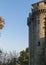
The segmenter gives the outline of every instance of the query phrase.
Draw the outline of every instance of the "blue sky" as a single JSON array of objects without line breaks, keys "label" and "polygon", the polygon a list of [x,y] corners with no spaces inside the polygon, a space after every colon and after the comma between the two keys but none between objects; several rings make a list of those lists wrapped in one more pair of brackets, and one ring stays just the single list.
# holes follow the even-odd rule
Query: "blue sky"
[{"label": "blue sky", "polygon": [[26,48],[27,46],[28,48],[28,31],[27,22],[27,18],[30,11],[31,13],[31,4],[36,2],[41,0],[0,0],[0,16],[2,16],[5,20],[5,24],[3,29],[1,31],[0,29],[1,34],[0,39],[0,48],[2,48],[6,51],[11,51],[16,50],[18,52]]}]

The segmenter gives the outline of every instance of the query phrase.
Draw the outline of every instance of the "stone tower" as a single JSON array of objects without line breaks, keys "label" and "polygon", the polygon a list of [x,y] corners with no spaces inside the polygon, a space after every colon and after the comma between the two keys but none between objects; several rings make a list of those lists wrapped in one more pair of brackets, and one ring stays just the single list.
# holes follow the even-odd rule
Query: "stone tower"
[{"label": "stone tower", "polygon": [[46,41],[45,36],[45,28],[46,30],[45,26],[46,27],[45,23],[46,21],[45,16],[46,18],[46,0],[45,0],[32,4],[32,11],[33,12],[29,13],[29,17],[27,19],[27,24],[29,28],[29,65],[46,65],[46,51],[45,53],[46,49],[45,42],[46,44],[45,39]]}]

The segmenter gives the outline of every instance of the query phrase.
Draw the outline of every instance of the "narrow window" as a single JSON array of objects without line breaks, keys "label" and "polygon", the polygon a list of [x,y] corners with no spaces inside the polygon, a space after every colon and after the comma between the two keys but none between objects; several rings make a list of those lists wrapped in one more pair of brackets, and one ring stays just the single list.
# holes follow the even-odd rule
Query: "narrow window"
[{"label": "narrow window", "polygon": [[40,40],[38,43],[38,46],[40,46]]}]

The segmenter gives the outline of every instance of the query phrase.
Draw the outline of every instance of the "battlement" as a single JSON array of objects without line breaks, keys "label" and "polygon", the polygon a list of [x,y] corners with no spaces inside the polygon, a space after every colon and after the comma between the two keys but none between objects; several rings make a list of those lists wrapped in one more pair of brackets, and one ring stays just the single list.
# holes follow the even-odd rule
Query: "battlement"
[{"label": "battlement", "polygon": [[32,13],[36,13],[34,14],[39,13],[37,14],[42,13],[46,12],[46,3],[45,5],[44,1],[42,1],[32,4]]}]

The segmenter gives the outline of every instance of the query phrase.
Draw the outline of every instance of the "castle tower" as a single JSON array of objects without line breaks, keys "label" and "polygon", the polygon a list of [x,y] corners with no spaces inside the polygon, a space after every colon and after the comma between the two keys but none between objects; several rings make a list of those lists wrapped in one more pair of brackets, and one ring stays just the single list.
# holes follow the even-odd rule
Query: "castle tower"
[{"label": "castle tower", "polygon": [[[32,12],[30,14],[29,12],[29,16],[27,20],[27,24],[29,28],[29,56],[30,54],[29,59],[29,65],[45,65],[46,59],[46,52],[45,51],[46,47],[44,47],[45,45],[45,23],[46,19],[45,21],[46,13],[46,0],[42,1],[32,4]],[[45,62],[44,63],[44,61],[45,61]]]}]

